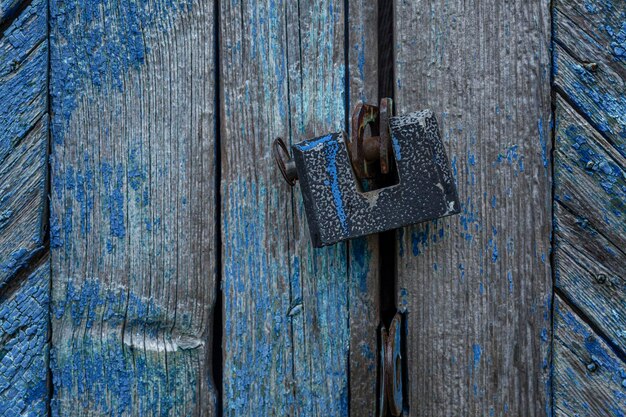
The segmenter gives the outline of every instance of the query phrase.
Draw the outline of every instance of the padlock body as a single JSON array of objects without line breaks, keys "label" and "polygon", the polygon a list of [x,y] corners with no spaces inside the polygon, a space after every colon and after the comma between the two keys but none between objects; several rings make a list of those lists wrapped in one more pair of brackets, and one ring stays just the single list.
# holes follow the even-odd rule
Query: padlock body
[{"label": "padlock body", "polygon": [[311,237],[314,246],[319,247],[333,244],[343,240],[393,229],[458,213],[460,208],[456,189],[434,114],[428,110],[390,118],[390,127],[393,152],[398,173],[398,184],[369,191],[362,190],[352,168],[345,141],[347,134],[340,132],[308,140],[292,146]]}]

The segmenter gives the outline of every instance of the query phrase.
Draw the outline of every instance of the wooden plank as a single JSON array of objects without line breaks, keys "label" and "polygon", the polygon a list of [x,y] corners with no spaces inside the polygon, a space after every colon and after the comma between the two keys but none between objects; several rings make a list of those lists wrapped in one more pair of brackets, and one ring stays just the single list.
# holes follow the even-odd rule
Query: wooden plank
[{"label": "wooden plank", "polygon": [[210,2],[159,1],[147,3],[92,2],[52,0],[50,5],[52,128],[51,250],[52,254],[52,344],[51,365],[54,387],[51,409],[54,416],[114,415],[119,416],[216,416],[216,395],[211,371],[213,309],[215,298],[216,261],[215,235],[215,96],[214,5]]},{"label": "wooden plank", "polygon": [[[377,369],[379,357],[378,346],[378,331],[380,320],[380,287],[379,240],[378,236],[370,236],[365,238],[355,239],[348,243],[349,275],[349,304],[350,358],[349,363],[350,415],[356,417],[374,416],[376,412],[378,394],[377,389]],[[378,87],[378,38],[377,34],[378,22],[377,2],[365,0],[349,0],[348,5],[348,36],[349,84],[348,117],[358,101],[375,104],[379,102]],[[350,122],[346,131],[350,131]]]},{"label": "wooden plank", "polygon": [[47,147],[48,130],[47,89],[48,50],[46,41],[47,33],[47,2],[43,0],[0,2],[0,416],[43,415],[47,413],[48,395],[48,380],[49,262],[44,246],[45,227]]},{"label": "wooden plank", "polygon": [[0,296],[0,416],[40,416],[47,415],[48,397],[48,357],[49,283],[50,264],[47,256],[41,258],[30,268],[24,272],[24,279],[14,280]]},{"label": "wooden plank", "polygon": [[[555,85],[562,95],[557,95],[555,115],[557,124],[554,155],[556,244],[555,249],[556,285],[565,299],[557,298],[554,315],[554,403],[556,415],[575,416],[625,415],[626,401],[623,392],[626,370],[623,362],[626,343],[624,328],[626,281],[625,223],[626,205],[626,118],[626,103],[624,99],[626,74],[624,47],[626,9],[609,2],[584,2],[577,0],[560,0],[555,3]],[[578,315],[566,302],[575,305]],[[610,348],[600,337],[610,340]]]},{"label": "wooden plank", "polygon": [[626,397],[624,393],[626,382],[626,366],[607,345],[604,341],[597,336],[589,326],[568,307],[560,298],[556,296],[554,314],[554,354],[553,358],[554,374],[554,394],[555,416],[581,417],[590,416],[623,416],[626,412]]},{"label": "wooden plank", "polygon": [[540,1],[492,2],[467,2],[458,0],[428,2],[395,2],[396,109],[398,114],[429,107],[436,113],[458,187],[462,208],[460,215],[402,230],[398,244],[398,305],[408,312],[409,331],[410,414],[422,416],[549,415],[549,361],[551,280],[550,267],[551,196],[550,177],[550,2]]},{"label": "wooden plank", "polygon": [[626,211],[626,186],[625,159],[573,109],[557,95],[556,108],[557,125],[554,156],[555,170],[555,199],[559,204],[555,205],[557,248],[555,253],[556,271],[556,284],[587,316],[599,328],[610,337],[614,344],[626,351],[626,339],[622,329],[626,302],[625,298],[626,256],[624,252],[626,227],[623,218]]},{"label": "wooden plank", "polygon": [[555,4],[555,48],[554,79],[557,86],[593,124],[596,129],[603,133],[622,155],[626,156],[626,26],[626,10],[620,2],[603,1],[599,2],[591,2],[583,0],[557,0]]},{"label": "wooden plank", "polygon": [[10,25],[11,20],[21,15],[21,9],[27,7],[29,2],[24,0],[0,0],[0,28],[3,28],[5,26]]},{"label": "wooden plank", "polygon": [[626,254],[603,236],[583,217],[576,215],[564,208],[559,204],[555,204],[555,215],[556,248],[555,257],[556,279],[555,285],[575,303],[597,327],[610,337],[611,341],[625,351],[626,343],[624,331],[624,317],[626,317],[626,293],[624,289],[626,273]]},{"label": "wooden plank", "polygon": [[620,249],[626,247],[626,224],[624,217],[626,210],[626,179],[625,175],[626,159],[622,156],[570,107],[559,98],[556,105],[557,129],[555,141],[555,199],[566,206],[575,213],[588,219],[589,223]]},{"label": "wooden plank", "polygon": [[309,2],[221,2],[221,51],[223,74],[222,175],[224,330],[224,415],[346,415],[348,410],[348,274],[345,243],[321,250],[312,248],[298,187],[289,192],[271,158],[270,144],[277,135],[293,142],[345,128],[344,2],[319,0]]},{"label": "wooden plank", "polygon": [[46,203],[45,195],[47,140],[47,50],[46,37],[47,29],[45,0],[34,0],[0,34],[0,289],[6,284],[19,268],[26,266],[28,262],[43,245],[43,214]]}]

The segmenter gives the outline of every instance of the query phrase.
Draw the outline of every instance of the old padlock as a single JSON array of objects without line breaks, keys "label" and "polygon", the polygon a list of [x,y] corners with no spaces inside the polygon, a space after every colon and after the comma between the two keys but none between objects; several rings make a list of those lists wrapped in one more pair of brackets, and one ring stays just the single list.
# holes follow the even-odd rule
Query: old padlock
[{"label": "old padlock", "polygon": [[[353,112],[352,137],[348,142],[345,132],[334,133],[300,142],[292,146],[293,159],[290,158],[286,147],[280,138],[274,142],[274,157],[286,181],[292,186],[299,179],[312,243],[317,247],[329,245],[348,239],[393,229],[458,213],[460,208],[456,188],[434,114],[429,109],[391,118],[392,99],[382,99],[380,107],[359,103]],[[370,190],[367,181],[374,183],[381,180],[384,185]]]}]

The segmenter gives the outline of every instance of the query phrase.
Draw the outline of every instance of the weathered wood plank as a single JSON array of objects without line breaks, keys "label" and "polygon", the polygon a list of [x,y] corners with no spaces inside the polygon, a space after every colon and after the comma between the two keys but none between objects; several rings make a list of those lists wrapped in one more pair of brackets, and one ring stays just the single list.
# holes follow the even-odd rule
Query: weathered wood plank
[{"label": "weathered wood plank", "polygon": [[[625,61],[626,23],[626,8],[608,1],[586,2],[575,0],[560,0],[555,3],[555,55],[554,68],[555,86],[564,96],[557,95],[556,110],[554,214],[556,238],[555,254],[556,284],[568,302],[573,303],[598,332],[611,341],[612,345],[623,357],[626,345],[624,327],[626,283],[625,223],[626,207],[626,141]],[[554,402],[556,415],[571,416],[623,416],[626,412],[626,401],[623,392],[626,370],[624,363],[564,301],[557,297],[554,315]],[[574,105],[574,109],[565,100]]]},{"label": "weathered wood plank", "polygon": [[[349,373],[350,399],[350,415],[356,417],[375,416],[377,404],[377,364],[379,359],[378,346],[378,330],[380,319],[380,273],[378,236],[365,237],[348,242],[349,274],[349,310],[350,350]],[[378,40],[377,31],[378,23],[377,2],[366,0],[350,0],[348,4],[348,42],[349,76],[349,98],[347,102],[348,116],[351,117],[352,110],[358,101],[375,104],[379,102],[378,89]],[[350,132],[350,122],[346,131]]]},{"label": "weathered wood plank", "polygon": [[568,105],[558,97],[556,105],[557,128],[555,140],[555,199],[578,215],[587,219],[591,226],[595,228],[617,247],[626,248],[626,173],[624,169],[626,161],[618,152]]},{"label": "weathered wood plank", "polygon": [[14,19],[20,15],[20,9],[24,7],[29,6],[27,0],[0,0],[0,28],[9,24],[10,24],[11,19]]},{"label": "weathered wood plank", "polygon": [[554,354],[553,358],[554,376],[554,394],[555,416],[581,417],[624,416],[626,412],[626,396],[624,392],[626,381],[626,366],[615,354],[560,298],[556,296],[554,310]]},{"label": "weathered wood plank", "polygon": [[214,6],[212,2],[157,1],[148,3],[96,1],[92,2],[53,0],[50,5],[51,23],[52,170],[51,215],[52,289],[52,344],[51,365],[54,387],[51,409],[54,416],[114,415],[119,416],[211,416],[216,414],[216,397],[211,376],[212,320],[215,292],[215,100]]},{"label": "weathered wood plank", "polygon": [[455,1],[416,2],[400,1],[395,3],[396,106],[398,114],[421,108],[431,108],[438,116],[462,204],[462,214],[401,231],[398,248],[398,305],[408,312],[409,328],[410,414],[417,416],[483,416],[487,415],[536,416],[549,414],[549,362],[551,279],[549,260],[551,223],[550,150],[550,7],[547,1],[475,2]]},{"label": "weathered wood plank", "polygon": [[[289,239],[295,258],[299,260],[300,268],[291,280],[292,305],[297,309],[300,301],[303,309],[291,315],[293,353],[294,401],[292,415],[307,416],[342,416],[348,413],[349,390],[348,377],[349,347],[348,274],[347,243],[320,250],[312,247],[301,194],[298,189],[293,188],[293,235]],[[346,64],[345,59],[345,17],[344,2],[337,0],[287,2],[286,14],[287,30],[286,35],[288,54],[287,64],[290,125],[290,143],[306,139],[345,129]],[[272,185],[285,197],[285,186]]]},{"label": "weathered wood plank", "polygon": [[600,234],[589,222],[587,218],[573,214],[559,204],[555,204],[555,217],[556,248],[555,255],[556,281],[555,285],[565,293],[569,299],[577,305],[597,327],[603,330],[615,345],[626,351],[626,332],[624,328],[626,313],[626,254]]},{"label": "weathered wood plank", "polygon": [[46,203],[45,192],[48,124],[47,113],[47,45],[45,41],[47,33],[46,11],[47,3],[43,0],[34,0],[0,35],[0,289],[6,284],[19,268],[24,267],[28,261],[43,246],[43,214]]},{"label": "weathered wood plank", "polygon": [[348,275],[345,244],[318,250],[312,248],[299,190],[289,192],[271,158],[270,145],[275,136],[283,136],[289,143],[345,127],[344,9],[342,1],[319,0],[310,2],[221,2],[221,40],[223,107],[222,142],[223,168],[223,207],[224,375],[224,415],[346,415],[348,406]]},{"label": "weathered wood plank", "polygon": [[556,85],[594,125],[599,131],[603,133],[622,155],[626,155],[626,9],[621,2],[605,1],[590,2],[583,0],[557,0],[555,4],[554,22],[555,34],[554,80]]},{"label": "weathered wood plank", "polygon": [[625,313],[626,256],[622,249],[626,247],[624,214],[626,210],[626,175],[624,169],[626,160],[569,105],[557,95],[556,108],[557,131],[556,129],[554,160],[555,168],[555,200],[559,202],[555,207],[557,246],[555,254],[557,285],[589,318],[599,328],[624,350],[626,343],[623,327]]},{"label": "weathered wood plank", "polygon": [[30,2],[0,2],[0,416],[38,416],[47,413],[48,395],[48,379],[49,263],[44,249],[46,193],[47,144],[48,132],[47,89],[48,50],[46,41],[47,31],[47,1],[34,0]]},{"label": "weathered wood plank", "polygon": [[49,278],[50,266],[47,255],[37,261],[25,274],[24,279],[13,281],[0,296],[0,416],[43,416],[47,414],[48,396],[48,332],[49,310]]}]

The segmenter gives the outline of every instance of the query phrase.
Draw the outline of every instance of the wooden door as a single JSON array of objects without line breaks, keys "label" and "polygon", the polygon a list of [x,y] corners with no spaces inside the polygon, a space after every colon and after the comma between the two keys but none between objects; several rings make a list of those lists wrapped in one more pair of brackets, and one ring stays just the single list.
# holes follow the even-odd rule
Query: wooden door
[{"label": "wooden door", "polygon": [[[626,414],[625,312],[626,246],[626,3],[576,0],[488,2],[441,1],[283,0],[152,1],[0,0],[0,416],[380,416],[380,329],[399,310],[406,324],[403,416],[620,416]],[[316,250],[311,246],[301,193],[283,183],[270,151],[275,136],[291,144],[326,133],[350,129],[350,115],[357,101],[377,103],[380,97],[393,97],[397,115],[429,107],[436,114],[461,201],[461,214]]]}]

